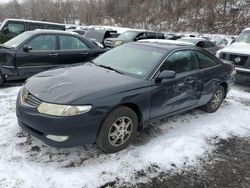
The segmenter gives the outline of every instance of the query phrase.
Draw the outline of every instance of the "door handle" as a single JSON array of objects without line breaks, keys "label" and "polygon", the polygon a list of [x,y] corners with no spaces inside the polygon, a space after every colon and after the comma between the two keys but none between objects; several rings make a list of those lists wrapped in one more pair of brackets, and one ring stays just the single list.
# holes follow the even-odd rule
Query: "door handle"
[{"label": "door handle", "polygon": [[82,52],[81,55],[88,55],[90,53],[86,52]]},{"label": "door handle", "polygon": [[48,55],[50,56],[58,56],[58,53],[52,53],[50,54]]}]

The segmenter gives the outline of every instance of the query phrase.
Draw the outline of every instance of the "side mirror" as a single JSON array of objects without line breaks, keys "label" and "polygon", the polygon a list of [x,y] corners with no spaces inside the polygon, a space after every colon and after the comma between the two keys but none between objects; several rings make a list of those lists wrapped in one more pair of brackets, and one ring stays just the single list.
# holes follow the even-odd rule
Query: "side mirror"
[{"label": "side mirror", "polygon": [[25,45],[24,47],[23,45],[23,50],[24,52],[28,52],[33,49],[31,48],[33,47]]},{"label": "side mirror", "polygon": [[3,30],[4,35],[5,34],[9,33],[9,30],[6,26]]},{"label": "side mirror", "polygon": [[172,79],[176,77],[176,72],[174,71],[169,70],[165,70],[161,72],[157,78],[158,81],[161,81],[165,79]]}]

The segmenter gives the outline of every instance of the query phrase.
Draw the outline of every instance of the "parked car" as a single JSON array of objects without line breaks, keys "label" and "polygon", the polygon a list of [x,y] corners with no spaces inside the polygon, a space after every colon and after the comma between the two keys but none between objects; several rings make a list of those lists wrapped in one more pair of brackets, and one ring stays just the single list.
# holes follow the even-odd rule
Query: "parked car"
[{"label": "parked car", "polygon": [[166,39],[171,40],[176,40],[181,38],[185,36],[182,34],[168,33],[166,33],[165,36]]},{"label": "parked car", "polygon": [[120,45],[124,43],[129,42],[141,40],[146,39],[165,39],[164,34],[157,32],[146,31],[142,31],[130,30],[132,31],[127,31],[116,38],[109,38],[105,39],[104,43],[105,47],[107,47],[112,48]]},{"label": "parked car", "polygon": [[222,59],[229,60],[236,66],[237,73],[236,76],[236,81],[238,82],[245,83],[249,83],[250,81],[250,28],[247,28],[242,32],[234,43],[222,49],[217,52],[216,56]]},{"label": "parked car", "polygon": [[225,63],[209,53],[199,48],[182,46],[170,46],[158,44],[137,42],[122,45],[105,53],[89,63],[81,65],[51,70],[35,75],[26,82],[18,95],[16,109],[19,125],[32,135],[42,140],[49,145],[57,147],[69,147],[96,142],[103,151],[111,153],[124,149],[136,135],[136,131],[148,125],[148,123],[186,110],[202,106],[204,110],[210,113],[216,112],[229,91],[234,80],[234,66],[229,63]]},{"label": "parked car", "polygon": [[185,46],[196,46],[195,44],[188,42],[181,41],[175,40],[158,39],[157,39],[148,39],[144,40],[142,40],[138,41],[141,42],[146,43],[144,42],[156,43],[166,45],[170,45]]},{"label": "parked car", "polygon": [[85,32],[85,37],[90,38],[88,39],[94,40],[101,44],[105,47],[104,44],[105,39],[111,37],[112,37],[112,33],[108,32],[110,31],[105,29],[101,30],[89,29],[89,30]]},{"label": "parked car", "polygon": [[26,32],[12,39],[0,46],[0,85],[3,85],[5,81],[23,79],[25,79],[35,74],[51,68],[75,63],[86,62],[96,57],[107,50],[102,49],[86,38],[75,33],[60,31],[36,30]]},{"label": "parked car", "polygon": [[87,30],[79,29],[74,29],[70,30],[66,30],[69,31],[74,32],[79,34],[80,35],[85,35],[85,34]]},{"label": "parked car", "polygon": [[61,24],[48,22],[35,21],[31,20],[13,19],[6,19],[2,24],[0,27],[0,44],[1,44],[9,40],[26,31],[31,31],[37,29],[57,30],[65,30],[65,26]]},{"label": "parked car", "polygon": [[204,38],[192,37],[184,37],[176,40],[179,40],[177,41],[189,42],[195,44],[196,46],[204,49],[215,55],[216,53],[216,52],[221,48],[212,42]]}]

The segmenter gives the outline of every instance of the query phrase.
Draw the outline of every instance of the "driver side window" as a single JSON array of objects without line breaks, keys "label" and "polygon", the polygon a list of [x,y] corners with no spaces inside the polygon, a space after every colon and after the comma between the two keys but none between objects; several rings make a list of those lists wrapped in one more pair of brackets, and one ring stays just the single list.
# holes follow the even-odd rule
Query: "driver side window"
[{"label": "driver side window", "polygon": [[7,28],[9,33],[16,34],[20,34],[24,32],[25,30],[25,28],[24,23],[10,23],[12,22],[8,23]]},{"label": "driver side window", "polygon": [[187,51],[179,51],[175,52],[168,57],[166,61],[162,66],[160,70],[160,71],[169,70],[175,71],[177,74],[180,73],[188,72],[196,70],[198,70],[198,66],[196,58],[194,53],[195,52],[186,50]]},{"label": "driver side window", "polygon": [[40,51],[44,51],[55,50],[56,48],[56,37],[53,35],[41,35],[39,36],[38,36],[31,40],[27,45],[31,47],[33,49],[31,50]]},{"label": "driver side window", "polygon": [[147,37],[145,32],[138,34],[136,38],[136,40],[140,40],[148,38]]}]

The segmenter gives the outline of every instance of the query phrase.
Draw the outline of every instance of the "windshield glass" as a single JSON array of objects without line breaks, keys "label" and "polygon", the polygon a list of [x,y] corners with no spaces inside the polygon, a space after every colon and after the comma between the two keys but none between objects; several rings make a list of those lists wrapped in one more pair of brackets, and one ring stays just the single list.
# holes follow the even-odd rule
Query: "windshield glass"
[{"label": "windshield glass", "polygon": [[3,44],[5,46],[9,47],[14,48],[18,47],[21,43],[31,36],[31,33],[29,32],[25,32],[8,41]]},{"label": "windshield glass", "polygon": [[160,62],[160,61],[164,56],[166,54],[166,50],[157,48],[133,44],[125,44],[121,46],[120,46],[109,51],[100,56],[93,61],[97,66],[109,67],[118,72],[135,77],[140,78],[147,76],[152,70],[155,65]]},{"label": "windshield glass", "polygon": [[132,40],[137,36],[138,32],[136,31],[128,31],[124,33],[119,36],[118,38],[123,38],[127,39]]},{"label": "windshield glass", "polygon": [[250,31],[244,31],[244,32],[240,34],[239,39],[238,37],[237,42],[242,42],[250,44]]}]

